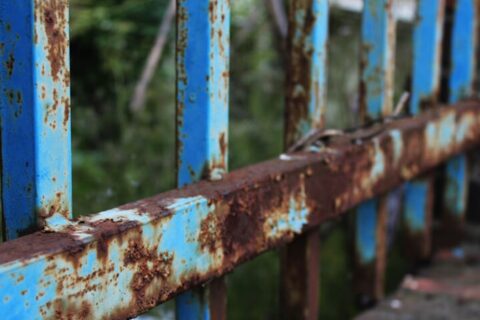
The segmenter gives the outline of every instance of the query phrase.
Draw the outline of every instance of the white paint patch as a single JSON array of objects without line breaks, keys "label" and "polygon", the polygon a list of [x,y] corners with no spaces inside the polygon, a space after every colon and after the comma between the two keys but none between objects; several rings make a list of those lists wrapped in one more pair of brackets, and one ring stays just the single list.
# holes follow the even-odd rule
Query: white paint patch
[{"label": "white paint patch", "polygon": [[287,154],[282,154],[279,156],[279,160],[284,161],[291,161],[302,160],[306,158],[302,156],[295,156]]},{"label": "white paint patch", "polygon": [[147,223],[152,219],[147,215],[139,214],[137,210],[121,210],[117,208],[102,212],[101,212],[96,215],[92,216],[87,219],[88,222],[98,222],[108,220],[118,223],[131,221],[140,223],[142,224]]},{"label": "white paint patch", "polygon": [[461,143],[467,138],[471,128],[475,125],[475,122],[472,116],[465,116],[461,118],[461,120],[457,123],[457,127],[455,133],[455,139],[457,144]]},{"label": "white paint patch", "polygon": [[305,225],[308,223],[308,217],[309,211],[306,204],[306,195],[303,186],[299,197],[291,196],[289,202],[288,211],[275,213],[268,217],[264,225],[266,230],[269,230],[267,237],[273,239],[279,238],[292,232],[295,233],[300,233]]},{"label": "white paint patch", "polygon": [[[396,19],[408,22],[413,22],[415,16],[416,4],[414,0],[394,0],[394,6],[393,11]],[[363,0],[331,0],[332,5],[348,11],[361,12],[363,8]]]},{"label": "white paint patch", "polygon": [[375,151],[374,160],[370,175],[372,182],[373,183],[377,181],[383,174],[385,169],[385,157],[383,152],[381,148],[380,149],[380,144],[378,139],[374,140]]},{"label": "white paint patch", "polygon": [[390,136],[392,140],[393,146],[393,153],[394,163],[397,164],[402,154],[403,148],[402,136],[400,131],[398,130],[393,130],[390,132]]},{"label": "white paint patch", "polygon": [[74,223],[70,221],[70,220],[59,213],[54,213],[53,215],[45,219],[46,226],[45,224],[44,230],[48,232],[59,232],[63,230],[67,227],[75,225],[74,224]]},{"label": "white paint patch", "polygon": [[50,217],[45,220],[46,224],[43,230],[46,232],[55,232],[59,233],[64,232],[64,233],[68,232],[71,236],[78,240],[87,241],[91,238],[91,234],[88,232],[94,229],[86,225],[82,224],[77,221],[72,221],[65,217],[59,213],[55,213]]},{"label": "white paint patch", "polygon": [[208,200],[208,199],[204,197],[199,195],[199,196],[190,197],[182,198],[171,199],[170,204],[166,208],[174,212],[184,209],[187,207],[192,207],[196,204],[202,204],[209,201]]},{"label": "white paint patch", "polygon": [[287,154],[281,154],[279,157],[280,160],[285,161],[290,161],[294,160],[293,157],[292,157]]}]

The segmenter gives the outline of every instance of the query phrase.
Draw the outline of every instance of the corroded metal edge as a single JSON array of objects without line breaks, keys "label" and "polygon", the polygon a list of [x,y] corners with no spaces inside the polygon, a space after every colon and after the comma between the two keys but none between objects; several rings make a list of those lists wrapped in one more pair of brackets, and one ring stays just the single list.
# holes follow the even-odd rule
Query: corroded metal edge
[{"label": "corroded metal edge", "polygon": [[178,293],[226,273],[239,264],[267,250],[290,241],[294,236],[344,212],[365,200],[384,193],[455,155],[480,144],[480,101],[471,101],[429,111],[415,118],[407,118],[371,126],[331,138],[324,149],[317,153],[300,152],[238,170],[226,175],[223,181],[202,182],[78,220],[58,224],[54,232],[39,232],[0,245],[0,285],[2,312],[16,319],[28,318],[119,319],[133,316],[171,298]]}]

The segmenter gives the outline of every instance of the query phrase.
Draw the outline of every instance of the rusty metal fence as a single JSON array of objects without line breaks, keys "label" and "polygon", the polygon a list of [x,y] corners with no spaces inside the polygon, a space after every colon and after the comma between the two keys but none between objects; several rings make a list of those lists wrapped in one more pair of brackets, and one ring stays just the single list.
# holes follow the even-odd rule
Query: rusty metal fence
[{"label": "rusty metal fence", "polygon": [[[0,307],[2,319],[121,319],[133,317],[176,296],[177,319],[222,319],[226,317],[226,285],[221,277],[242,263],[270,249],[282,246],[281,313],[285,319],[316,319],[318,312],[319,224],[355,209],[356,272],[359,292],[376,299],[382,299],[387,249],[388,192],[403,185],[403,215],[414,254],[421,260],[431,253],[432,215],[434,196],[441,200],[445,231],[461,232],[466,208],[468,165],[465,152],[480,145],[480,101],[471,99],[474,95],[478,0],[418,0],[413,31],[413,65],[410,88],[395,108],[393,98],[395,54],[395,18],[392,0],[365,0],[362,23],[360,110],[361,126],[347,131],[325,130],[327,49],[329,9],[328,0],[290,0],[285,124],[285,152],[276,159],[227,173],[228,145],[230,0],[177,0],[177,174],[178,189],[90,216],[72,219],[71,194],[70,93],[68,4],[66,0],[1,0],[0,9],[1,178],[4,243],[0,245]],[[431,170],[442,170],[446,180],[441,190],[434,190]],[[448,97],[442,106],[439,96]]]}]

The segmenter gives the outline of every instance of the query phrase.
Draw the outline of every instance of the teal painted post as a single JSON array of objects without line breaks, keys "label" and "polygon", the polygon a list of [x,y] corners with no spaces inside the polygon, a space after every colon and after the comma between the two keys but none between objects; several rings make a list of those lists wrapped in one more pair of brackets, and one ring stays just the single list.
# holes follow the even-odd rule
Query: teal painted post
[{"label": "teal painted post", "polygon": [[[286,149],[313,130],[322,128],[324,124],[324,118],[326,110],[326,70],[329,8],[328,0],[291,0],[289,8],[289,28],[287,44],[288,52],[285,133],[285,145]],[[297,237],[293,242],[281,250],[281,318],[286,319],[317,319],[318,315],[319,279],[319,230],[315,230]]]},{"label": "teal painted post", "polygon": [[[177,56],[176,61],[177,83],[177,182],[178,188],[203,179],[218,180],[227,172],[228,144],[229,77],[230,35],[230,0],[178,0],[177,5]],[[180,295],[176,300],[176,319],[224,319],[226,315],[226,291],[224,279],[216,279],[206,288],[198,288]]]},{"label": "teal painted post", "polygon": [[[437,100],[439,95],[441,58],[445,4],[443,0],[436,1],[424,0],[418,0],[417,4],[416,21],[414,26],[413,45],[413,59],[412,82],[410,109],[411,115],[418,115],[422,110],[432,107]],[[406,241],[409,253],[414,259],[427,259],[430,254],[432,241],[431,236],[433,200],[433,184],[430,176],[410,181],[406,184],[404,199],[404,217],[406,228]]]},{"label": "teal painted post", "polygon": [[[393,94],[395,42],[395,20],[393,14],[393,0],[374,0],[364,2],[362,21],[361,75],[360,94],[360,109],[362,121],[366,122],[378,119],[392,114]],[[382,298],[383,294],[385,265],[386,265],[387,223],[386,196],[368,201],[356,209],[355,234],[356,265],[355,280],[356,290],[362,304]]]}]

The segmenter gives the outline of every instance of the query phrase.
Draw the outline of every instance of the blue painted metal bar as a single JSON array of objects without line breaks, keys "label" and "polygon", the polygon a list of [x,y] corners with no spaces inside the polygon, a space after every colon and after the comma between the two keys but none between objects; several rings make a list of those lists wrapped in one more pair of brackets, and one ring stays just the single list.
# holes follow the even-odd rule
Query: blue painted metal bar
[{"label": "blue painted metal bar", "polygon": [[[417,18],[414,26],[413,45],[413,60],[412,83],[410,107],[410,113],[417,115],[423,110],[433,106],[438,97],[438,93],[440,85],[441,52],[445,11],[445,1],[418,0],[417,5]],[[405,186],[404,217],[408,233],[413,241],[425,245],[418,248],[417,258],[425,258],[430,254],[432,210],[432,197],[433,187],[429,179],[410,181]]]},{"label": "blue painted metal bar", "polygon": [[[395,40],[395,20],[393,14],[393,1],[389,0],[364,1],[362,21],[361,75],[360,108],[362,121],[370,121],[392,113],[393,95]],[[366,295],[370,299],[380,299],[383,294],[383,279],[386,257],[386,249],[383,247],[387,245],[387,213],[384,204],[385,198],[370,200],[357,209],[355,228],[358,266],[357,286],[360,294]]]},{"label": "blue painted metal bar", "polygon": [[71,217],[71,174],[69,46],[68,5],[67,0],[47,0],[43,1],[26,0],[2,1],[0,7],[0,94],[2,151],[2,198],[7,240],[36,230],[38,224],[44,225],[47,219],[57,214],[67,217]]},{"label": "blue painted metal bar", "polygon": [[[177,185],[181,187],[201,179],[220,180],[226,172],[228,165],[228,136],[229,56],[230,0],[179,0],[177,6]],[[221,304],[221,302],[210,299],[208,289],[199,288],[183,294],[176,299],[177,319],[215,319],[224,307],[212,304]]]},{"label": "blue painted metal bar", "polygon": [[[454,155],[480,146],[480,100],[439,109],[435,112],[427,112],[415,118],[396,120],[373,128],[377,134],[365,136],[365,130],[344,133],[339,142],[318,152],[300,152],[241,169],[226,175],[222,181],[210,182],[204,181],[90,216],[67,222],[51,232],[38,232],[0,245],[0,307],[3,319],[70,319],[78,315],[86,319],[128,319],[186,290],[229,272],[245,261],[281,245],[329,220],[345,215],[347,210],[370,198],[384,193],[400,185],[404,181],[434,168]],[[439,142],[438,134],[449,128],[455,133],[451,139]],[[417,149],[410,147],[418,143]]]},{"label": "blue painted metal bar", "polygon": [[[326,90],[327,86],[326,80],[329,9],[329,0],[295,0],[290,2],[289,10],[288,59],[285,129],[285,145],[286,149],[313,130],[323,128],[327,102]],[[281,296],[281,315],[283,319],[317,319],[318,315],[319,279],[319,257],[320,237],[319,230],[315,229],[308,233],[299,237],[293,242],[283,248],[282,253],[280,298]]]},{"label": "blue painted metal bar", "polygon": [[410,114],[417,115],[423,110],[421,109],[430,107],[437,100],[440,83],[441,51],[443,32],[443,25],[445,13],[445,0],[436,1],[422,0],[418,0],[417,4],[416,21],[414,27],[413,42],[413,57],[412,88],[410,106]]},{"label": "blue painted metal bar", "polygon": [[327,103],[326,93],[327,87],[326,79],[327,75],[327,50],[329,5],[327,0],[293,0],[289,8],[289,26],[288,49],[289,59],[288,63],[287,80],[285,131],[285,143],[287,147],[293,144],[306,135],[313,129],[323,129]]},{"label": "blue painted metal bar", "polygon": [[[457,0],[454,6],[454,13],[451,44],[451,65],[449,83],[449,100],[452,104],[462,99],[472,96],[474,87],[475,75],[475,60],[477,37],[476,13],[477,11],[478,1],[474,0]],[[447,216],[446,221],[452,222],[461,229],[464,218],[467,203],[468,183],[468,165],[466,155],[459,155],[446,164],[445,194],[443,204],[444,212]]]},{"label": "blue painted metal bar", "polygon": [[393,15],[393,2],[388,0],[365,1],[363,12],[362,21],[361,82],[360,99],[362,121],[374,120],[391,114],[393,103],[394,60],[395,50],[395,23]]}]

